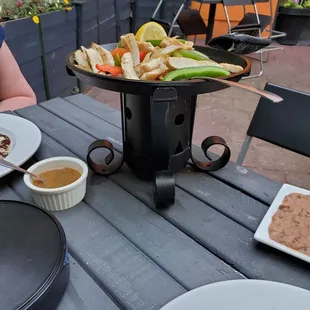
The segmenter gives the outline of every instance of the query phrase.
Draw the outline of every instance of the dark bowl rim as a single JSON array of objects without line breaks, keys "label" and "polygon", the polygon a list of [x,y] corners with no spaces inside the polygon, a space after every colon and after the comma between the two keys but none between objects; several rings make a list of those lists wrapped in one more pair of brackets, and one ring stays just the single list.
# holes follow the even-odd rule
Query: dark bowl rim
[{"label": "dark bowl rim", "polygon": [[[204,79],[183,80],[167,82],[168,81],[159,81],[161,80],[155,81],[133,80],[124,78],[114,77],[107,75],[103,75],[85,70],[78,67],[72,62],[74,55],[75,51],[68,53],[66,61],[67,66],[70,70],[74,72],[76,71],[80,74],[95,78],[112,82],[113,81],[118,82],[131,83],[131,85],[145,85],[153,87],[164,86],[170,87],[179,86],[188,86],[193,83],[201,83],[212,82]],[[246,67],[242,71],[238,73],[232,74],[226,77],[220,77],[220,79],[227,80],[234,79],[235,77],[246,76],[250,72],[251,68],[251,63],[248,57],[243,56],[230,52],[224,51],[208,46],[193,46],[199,48],[208,47],[206,48],[211,49],[225,53],[229,53],[230,55],[234,55],[238,57],[243,59],[246,63]],[[109,43],[112,44],[118,44],[116,43]]]},{"label": "dark bowl rim", "polygon": [[55,263],[54,267],[49,275],[46,279],[41,285],[36,292],[21,304],[18,309],[22,310],[24,309],[28,309],[34,306],[40,300],[44,298],[49,292],[51,288],[61,273],[64,267],[64,263],[67,255],[68,255],[67,242],[65,232],[62,226],[56,217],[51,213],[45,210],[34,205],[34,204],[23,201],[16,200],[2,199],[1,202],[6,204],[15,203],[23,205],[29,207],[34,208],[37,212],[41,212],[50,218],[54,223],[59,233],[59,251],[57,259]]}]

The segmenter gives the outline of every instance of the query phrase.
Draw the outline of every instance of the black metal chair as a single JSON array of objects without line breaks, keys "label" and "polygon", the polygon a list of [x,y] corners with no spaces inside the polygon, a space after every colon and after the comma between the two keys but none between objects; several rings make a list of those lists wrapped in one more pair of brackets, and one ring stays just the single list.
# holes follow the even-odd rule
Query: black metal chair
[{"label": "black metal chair", "polygon": [[[273,30],[274,22],[273,14],[272,1],[270,0],[223,0],[223,4],[225,16],[227,21],[229,33],[242,33],[262,38],[262,33],[266,30],[269,34],[267,38],[272,40],[276,38],[285,36],[285,33]],[[230,6],[243,6],[244,13],[244,17],[236,26],[232,27],[231,24],[227,8]],[[271,45],[258,51],[255,53],[259,53],[260,68],[260,72],[257,74],[251,75],[245,78],[259,77],[263,74],[264,66],[264,53],[279,50],[283,50],[283,48],[278,46],[273,46]],[[269,7],[270,15],[259,14],[258,12],[257,3],[269,3]],[[254,13],[247,13],[246,7],[252,6],[254,10]],[[270,29],[267,29],[269,25]]]},{"label": "black metal chair", "polygon": [[169,4],[169,0],[160,0],[150,20],[159,23],[166,31],[168,35],[169,36],[173,36],[177,34],[176,31],[179,26],[177,22],[177,20],[182,11],[188,6],[188,0],[178,1],[180,3],[173,3],[173,6],[176,7],[178,6],[178,9],[176,13],[171,15],[173,15],[173,19],[170,21],[168,21],[162,18],[158,18],[158,17],[163,9],[167,9],[167,4]]},{"label": "black metal chair", "polygon": [[[229,32],[241,32],[250,35],[255,36],[259,36],[259,32],[263,32],[271,22],[271,16],[263,15],[258,13],[256,2],[264,2],[269,0],[256,0],[258,1],[250,0],[223,0],[223,4],[225,16],[227,21],[228,27]],[[229,16],[227,8],[227,7],[231,6],[243,6],[244,16],[240,22],[236,26],[232,27],[231,25]],[[246,13],[246,6],[253,6],[255,13]]]},{"label": "black metal chair", "polygon": [[199,10],[188,8],[190,9],[185,9],[181,11],[177,19],[178,24],[181,30],[185,35],[186,36],[195,35],[195,40],[197,35],[206,35],[207,31],[207,26],[204,21],[201,15]]},{"label": "black metal chair", "polygon": [[305,156],[310,157],[310,93],[306,93],[269,83],[270,84],[266,84],[265,89],[280,96],[285,100],[278,104],[271,104],[265,99],[261,98],[251,121],[248,131],[238,158],[236,163],[241,166],[246,155],[252,139],[254,137],[276,145],[300,154]]},{"label": "black metal chair", "polygon": [[[161,24],[168,34],[168,36],[180,35],[184,37],[191,35],[195,35],[196,40],[196,35],[203,34],[204,36],[207,32],[207,27],[203,19],[200,14],[200,10],[190,9],[190,0],[160,0],[150,20]],[[170,15],[169,20],[157,17],[161,15]],[[168,10],[172,9],[173,12],[161,14],[163,10]]]}]

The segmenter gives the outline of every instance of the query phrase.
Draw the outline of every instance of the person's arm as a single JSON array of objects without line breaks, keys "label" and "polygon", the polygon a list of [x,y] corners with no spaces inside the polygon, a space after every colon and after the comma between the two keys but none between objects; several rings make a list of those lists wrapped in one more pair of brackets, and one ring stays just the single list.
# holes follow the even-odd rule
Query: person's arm
[{"label": "person's arm", "polygon": [[36,97],[33,91],[27,82],[22,74],[18,65],[11,52],[4,41],[0,50],[0,111],[11,110],[22,108],[31,105],[36,104]]}]

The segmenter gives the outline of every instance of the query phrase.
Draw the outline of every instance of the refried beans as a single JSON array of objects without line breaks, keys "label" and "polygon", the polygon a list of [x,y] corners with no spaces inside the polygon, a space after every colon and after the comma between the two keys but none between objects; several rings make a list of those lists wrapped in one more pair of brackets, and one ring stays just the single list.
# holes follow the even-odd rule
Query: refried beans
[{"label": "refried beans", "polygon": [[310,195],[305,195],[297,193],[293,193],[285,197],[277,212],[273,215],[271,223],[269,227],[269,235],[271,239],[288,247],[310,256]]}]

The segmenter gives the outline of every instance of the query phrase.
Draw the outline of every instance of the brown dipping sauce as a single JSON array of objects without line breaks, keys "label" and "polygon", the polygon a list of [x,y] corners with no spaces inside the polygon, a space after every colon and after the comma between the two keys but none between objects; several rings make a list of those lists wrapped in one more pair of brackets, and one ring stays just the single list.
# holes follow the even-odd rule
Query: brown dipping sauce
[{"label": "brown dipping sauce", "polygon": [[37,187],[49,189],[55,188],[59,188],[70,184],[74,182],[80,178],[82,174],[78,171],[74,169],[70,168],[58,168],[60,169],[55,169],[46,171],[38,175],[44,180],[44,183],[37,179],[33,179],[33,185],[37,186]]},{"label": "brown dipping sauce", "polygon": [[295,193],[286,196],[276,213],[272,216],[272,221],[269,227],[269,235],[271,239],[288,247],[310,256],[310,195],[306,195]]}]

